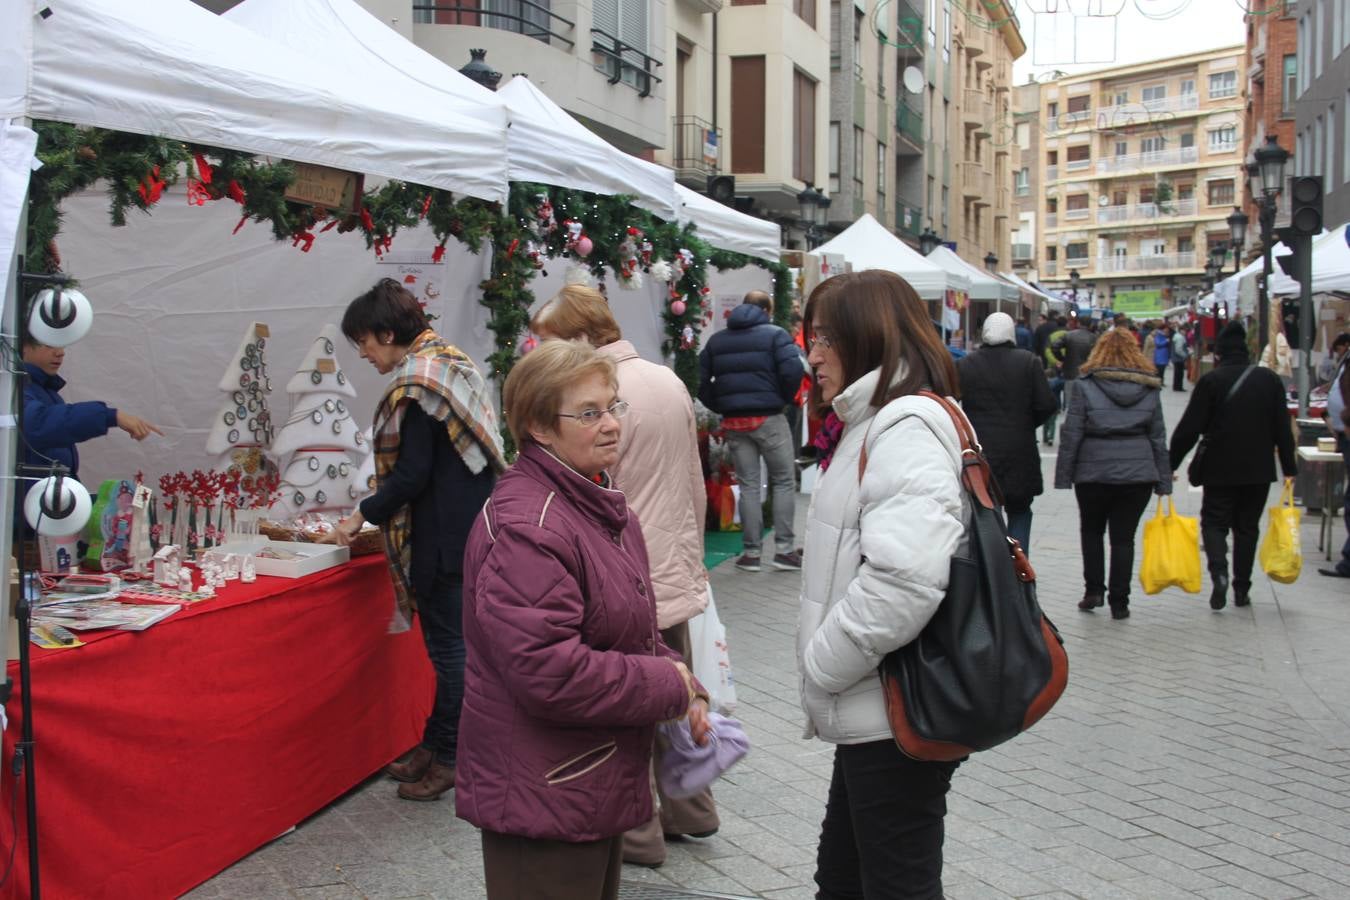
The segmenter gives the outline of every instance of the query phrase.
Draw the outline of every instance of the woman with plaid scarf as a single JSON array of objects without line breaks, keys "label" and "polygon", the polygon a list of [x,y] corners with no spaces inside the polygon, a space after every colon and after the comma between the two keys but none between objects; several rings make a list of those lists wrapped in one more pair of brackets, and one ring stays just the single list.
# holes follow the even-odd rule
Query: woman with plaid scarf
[{"label": "woman with plaid scarf", "polygon": [[397,623],[405,628],[410,610],[416,607],[428,654],[436,675],[435,701],[420,743],[409,755],[386,768],[399,783],[398,795],[407,800],[433,801],[453,787],[464,681],[465,649],[461,620],[462,564],[464,549],[474,518],[491,493],[496,475],[505,468],[497,425],[485,383],[470,358],[435,334],[416,298],[395,280],[385,279],[349,304],[340,327],[345,335],[380,373],[392,376],[373,418],[377,489],[336,529],[335,540],[347,544],[366,521],[381,527],[398,605]]}]

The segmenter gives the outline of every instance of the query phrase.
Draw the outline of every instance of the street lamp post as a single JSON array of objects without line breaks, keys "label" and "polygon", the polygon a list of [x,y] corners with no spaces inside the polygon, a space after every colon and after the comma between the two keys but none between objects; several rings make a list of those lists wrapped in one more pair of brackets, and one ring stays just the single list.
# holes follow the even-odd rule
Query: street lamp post
[{"label": "street lamp post", "polygon": [[942,238],[937,233],[933,231],[930,224],[919,237],[920,249],[923,255],[927,256],[942,243]]},{"label": "street lamp post", "polygon": [[804,189],[797,196],[799,207],[799,218],[804,230],[806,244],[808,250],[814,250],[821,242],[822,230],[827,218],[827,211],[832,201],[819,188],[815,188],[812,182],[806,180]]},{"label": "street lamp post", "polygon": [[999,260],[991,251],[984,257],[983,261],[987,270],[991,272],[996,272]]},{"label": "street lamp post", "polygon": [[1076,269],[1071,269],[1069,273],[1069,279],[1072,293],[1073,305],[1073,312],[1076,317],[1078,306],[1078,291],[1080,283],[1080,272]]},{"label": "street lamp post", "polygon": [[1255,163],[1248,167],[1248,176],[1258,176],[1249,180],[1254,197],[1259,183],[1260,195],[1257,199],[1259,204],[1259,222],[1262,245],[1263,271],[1259,293],[1258,328],[1258,344],[1261,352],[1269,341],[1269,283],[1273,270],[1272,264],[1273,232],[1276,215],[1276,202],[1284,180],[1285,165],[1290,155],[1288,151],[1280,146],[1276,135],[1268,134],[1264,145],[1254,152]]}]

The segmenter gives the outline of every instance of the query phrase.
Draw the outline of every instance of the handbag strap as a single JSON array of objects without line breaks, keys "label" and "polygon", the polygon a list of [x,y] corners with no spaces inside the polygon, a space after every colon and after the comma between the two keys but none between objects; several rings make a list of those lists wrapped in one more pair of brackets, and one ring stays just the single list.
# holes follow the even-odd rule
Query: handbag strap
[{"label": "handbag strap", "polygon": [[1203,437],[1208,438],[1213,430],[1215,424],[1229,403],[1256,366],[1249,365],[1230,388],[1221,404],[1216,408],[1207,425]]}]

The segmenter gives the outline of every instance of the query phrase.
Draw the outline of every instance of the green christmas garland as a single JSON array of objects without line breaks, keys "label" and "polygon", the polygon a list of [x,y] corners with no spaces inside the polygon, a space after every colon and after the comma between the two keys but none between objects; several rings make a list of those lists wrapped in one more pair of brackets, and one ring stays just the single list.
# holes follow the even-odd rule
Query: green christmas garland
[{"label": "green christmas garland", "polygon": [[[37,121],[39,169],[31,181],[27,238],[34,270],[53,272],[61,270],[56,240],[60,230],[62,200],[100,180],[107,184],[112,225],[124,225],[131,207],[149,213],[167,186],[187,177],[189,204],[231,201],[241,208],[236,232],[248,221],[270,224],[274,237],[307,252],[324,232],[361,230],[368,248],[382,256],[399,232],[425,221],[438,239],[437,260],[452,237],[476,254],[490,240],[492,256],[491,274],[480,285],[496,347],[488,359],[491,376],[503,381],[518,357],[518,342],[526,333],[533,297],[528,285],[546,257],[571,260],[588,268],[603,286],[606,273],[613,273],[621,280],[670,275],[662,312],[666,335],[663,348],[692,395],[698,388],[698,337],[710,314],[707,266],[725,269],[755,264],[774,274],[775,321],[785,325],[790,317],[790,277],[785,266],[711,248],[689,225],[665,222],[631,204],[631,197],[602,195],[525,183],[512,183],[506,206],[473,198],[456,198],[451,192],[392,180],[362,195],[359,210],[331,210],[288,201],[283,195],[296,178],[295,166],[287,161],[267,162],[244,152],[106,130]],[[544,200],[552,206],[552,217],[544,217]]]}]

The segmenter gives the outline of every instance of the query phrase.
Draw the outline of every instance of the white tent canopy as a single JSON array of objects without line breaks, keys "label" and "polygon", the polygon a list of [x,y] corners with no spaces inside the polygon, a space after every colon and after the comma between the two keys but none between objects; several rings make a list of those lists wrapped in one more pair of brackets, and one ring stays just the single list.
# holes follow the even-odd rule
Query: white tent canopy
[{"label": "white tent canopy", "polygon": [[[675,221],[677,217],[673,170],[638,158],[615,148],[574,118],[523,76],[517,75],[496,92],[506,103],[512,115],[524,116],[539,130],[530,139],[539,143],[538,155],[552,154],[559,171],[572,167],[576,159],[587,160],[591,171],[608,173],[582,189],[607,195],[624,194],[634,196],[633,204],[669,221]],[[557,183],[556,178],[545,183]]]},{"label": "white tent canopy", "polygon": [[[26,105],[13,114],[206,143],[438,187],[490,200],[507,198],[506,113],[486,106],[475,114],[448,108],[426,109],[424,105],[310,53],[296,54],[186,0],[142,0],[134,5],[114,0],[63,0],[46,19],[36,15],[37,0],[9,0],[29,11],[22,25],[30,33],[32,53]],[[0,86],[0,98],[11,90]]]},{"label": "white tent canopy", "polygon": [[966,277],[970,282],[969,297],[976,300],[1018,300],[1018,292],[1014,287],[972,265],[945,246],[938,246],[926,258],[953,275]]},{"label": "white tent canopy", "polygon": [[696,227],[699,236],[718,249],[736,252],[771,261],[779,260],[780,253],[781,231],[776,223],[744,214],[677,183],[674,188],[680,205],[679,222],[692,222]]},{"label": "white tent canopy", "polygon": [[1067,307],[1069,303],[1034,286],[1014,273],[1005,272],[1000,273],[1001,277],[1023,290],[1044,301],[1055,306]]},{"label": "white tent canopy", "polygon": [[834,238],[812,251],[818,255],[830,253],[842,255],[854,270],[878,269],[893,272],[904,278],[916,291],[923,300],[942,299],[947,289],[968,291],[971,283],[964,276],[949,272],[929,261],[886,229],[871,214],[865,214]]}]

